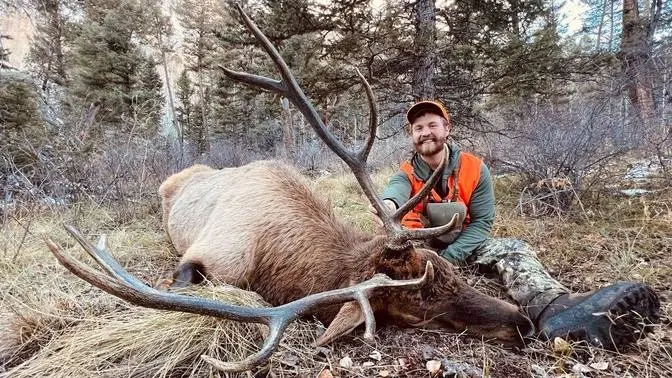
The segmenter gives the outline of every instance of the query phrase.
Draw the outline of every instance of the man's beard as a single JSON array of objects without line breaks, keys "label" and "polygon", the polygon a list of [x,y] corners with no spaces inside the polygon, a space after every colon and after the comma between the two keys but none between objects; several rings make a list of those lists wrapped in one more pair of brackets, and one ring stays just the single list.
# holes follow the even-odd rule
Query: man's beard
[{"label": "man's beard", "polygon": [[[422,139],[419,141],[414,143],[415,150],[422,156],[432,156],[442,151],[446,142],[446,138],[437,138],[432,136]],[[432,142],[427,143],[423,142],[428,140]]]}]

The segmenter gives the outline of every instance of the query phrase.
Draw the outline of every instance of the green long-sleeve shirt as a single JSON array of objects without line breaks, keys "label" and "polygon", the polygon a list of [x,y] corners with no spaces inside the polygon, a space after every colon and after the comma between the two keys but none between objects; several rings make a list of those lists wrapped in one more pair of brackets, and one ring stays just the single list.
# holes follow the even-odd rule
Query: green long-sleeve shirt
[{"label": "green long-sleeve shirt", "polygon": [[[438,252],[445,258],[454,263],[463,263],[485,240],[489,238],[492,230],[495,214],[495,206],[493,186],[490,172],[485,164],[481,162],[480,177],[467,206],[470,222],[460,233],[456,240],[442,251]],[[399,207],[411,197],[411,184],[404,172],[400,171],[391,177],[383,193],[383,198],[393,201]],[[452,143],[449,147],[449,159],[444,169],[440,182],[437,182],[437,188],[446,188],[446,182],[459,160],[460,149]],[[427,164],[415,153],[410,161],[414,169],[414,173],[421,181],[427,181],[433,172]],[[436,190],[440,195],[444,195],[446,190]]]}]

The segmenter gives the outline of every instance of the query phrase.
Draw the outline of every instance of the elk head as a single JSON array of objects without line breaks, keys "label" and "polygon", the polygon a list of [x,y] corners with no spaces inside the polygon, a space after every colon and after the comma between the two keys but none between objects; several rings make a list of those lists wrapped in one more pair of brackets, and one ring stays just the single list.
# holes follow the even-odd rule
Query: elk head
[{"label": "elk head", "polygon": [[[528,318],[522,314],[517,306],[496,298],[483,294],[466,284],[455,267],[433,251],[416,247],[411,244],[406,248],[393,250],[388,247],[389,239],[381,235],[360,247],[368,252],[367,257],[360,262],[361,271],[354,271],[350,284],[356,284],[376,274],[382,274],[396,280],[407,280],[421,276],[427,264],[433,267],[434,280],[420,289],[390,288],[370,297],[369,301],[372,309],[378,319],[384,321],[405,326],[444,329],[466,333],[487,339],[493,339],[506,344],[520,344],[524,337],[530,336],[533,331],[533,326]],[[317,345],[324,345],[353,330],[365,321],[364,309],[356,302],[348,302],[342,306],[325,331],[316,342]]]}]

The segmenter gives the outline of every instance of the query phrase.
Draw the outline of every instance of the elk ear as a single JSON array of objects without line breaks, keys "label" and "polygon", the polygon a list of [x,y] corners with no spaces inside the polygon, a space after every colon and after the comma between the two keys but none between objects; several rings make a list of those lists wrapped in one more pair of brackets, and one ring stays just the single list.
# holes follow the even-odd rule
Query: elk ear
[{"label": "elk ear", "polygon": [[358,326],[364,323],[365,317],[359,305],[355,300],[344,304],[339,311],[324,333],[315,341],[314,346],[322,346],[334,340],[343,335],[350,333]]}]

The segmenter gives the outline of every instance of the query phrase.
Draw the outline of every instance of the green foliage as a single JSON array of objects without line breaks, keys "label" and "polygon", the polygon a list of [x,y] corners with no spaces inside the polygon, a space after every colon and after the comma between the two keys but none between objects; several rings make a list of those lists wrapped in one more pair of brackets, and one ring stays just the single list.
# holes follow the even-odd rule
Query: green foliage
[{"label": "green foliage", "polygon": [[36,149],[47,141],[48,133],[38,107],[38,98],[35,87],[25,75],[12,72],[0,71],[0,154],[3,165],[0,169],[4,174],[8,168],[5,164],[10,163],[20,168],[32,165],[38,159]]},{"label": "green foliage", "polygon": [[61,0],[35,0],[35,7],[38,15],[35,29],[35,34],[31,42],[28,58],[37,76],[42,82],[42,90],[46,90],[49,83],[53,82],[61,86],[65,86],[67,79],[67,64],[66,43],[71,41],[73,34],[73,26],[63,14],[75,11],[76,3],[67,3]]},{"label": "green foliage", "polygon": [[[74,43],[72,84],[69,92],[84,106],[92,102],[101,102],[101,119],[121,127],[120,132],[139,132],[143,134],[154,133],[160,116],[163,98],[160,94],[161,81],[156,73],[154,60],[143,52],[138,42],[148,31],[145,27],[147,23],[147,10],[142,3],[130,0],[119,3],[90,5],[86,10],[87,19],[83,22],[81,33]],[[137,122],[121,122],[125,119],[133,119]],[[106,8],[107,4],[115,8]]]},{"label": "green foliage", "polygon": [[133,105],[134,112],[146,119],[152,132],[158,129],[163,110],[164,98],[162,90],[163,84],[156,68],[157,64],[153,59],[149,58],[143,62],[138,71],[138,79],[132,91]]},{"label": "green foliage", "polygon": [[212,1],[181,0],[177,8],[177,12],[184,30],[183,51],[186,59],[186,69],[194,73],[197,98],[194,116],[189,125],[187,132],[193,131],[191,139],[196,141],[197,150],[199,154],[208,151],[210,144],[212,119],[211,102],[211,92],[214,88],[213,73],[215,61],[217,57],[216,51],[219,47],[216,42],[215,32],[220,26],[225,18],[220,8]]}]

